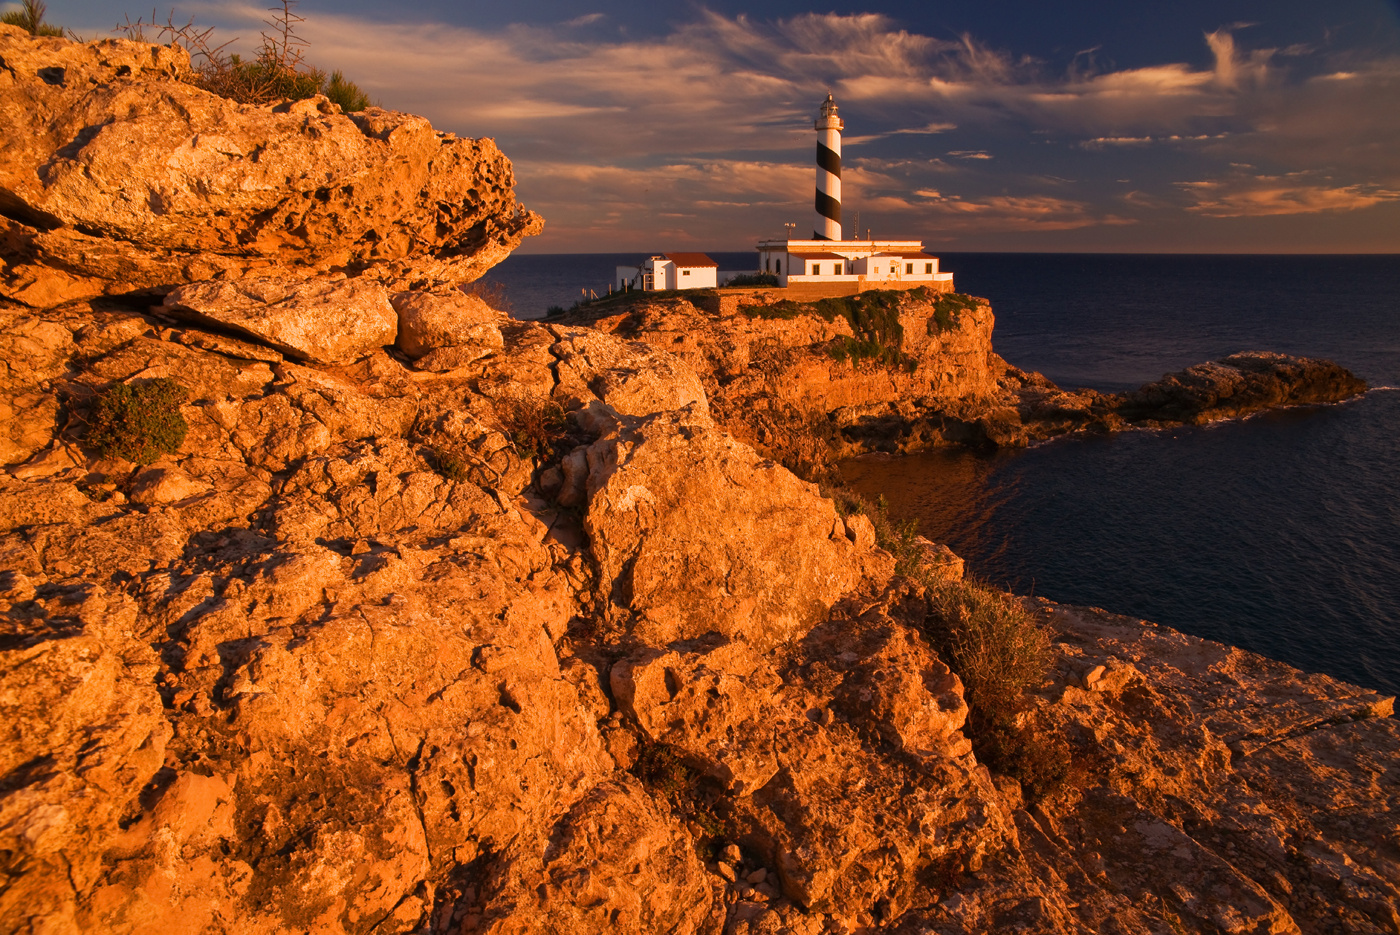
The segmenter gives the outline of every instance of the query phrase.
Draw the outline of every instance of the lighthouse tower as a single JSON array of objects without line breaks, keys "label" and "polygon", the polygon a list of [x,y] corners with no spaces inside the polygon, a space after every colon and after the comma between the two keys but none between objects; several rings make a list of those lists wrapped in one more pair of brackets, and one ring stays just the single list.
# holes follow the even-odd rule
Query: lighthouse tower
[{"label": "lighthouse tower", "polygon": [[841,208],[841,134],[844,124],[837,114],[837,106],[830,92],[821,107],[820,116],[815,125],[818,135],[816,154],[817,163],[815,205],[817,216],[817,226],[814,232],[814,239],[842,241]]}]

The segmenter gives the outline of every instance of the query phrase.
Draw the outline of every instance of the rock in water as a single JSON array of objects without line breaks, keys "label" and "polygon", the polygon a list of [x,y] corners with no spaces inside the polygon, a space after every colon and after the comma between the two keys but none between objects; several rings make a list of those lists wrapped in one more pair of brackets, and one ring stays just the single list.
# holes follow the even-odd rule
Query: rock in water
[{"label": "rock in water", "polygon": [[1243,416],[1268,408],[1340,401],[1366,391],[1366,382],[1332,361],[1265,352],[1245,352],[1194,366],[1118,397],[1117,412],[1129,422],[1200,423]]}]

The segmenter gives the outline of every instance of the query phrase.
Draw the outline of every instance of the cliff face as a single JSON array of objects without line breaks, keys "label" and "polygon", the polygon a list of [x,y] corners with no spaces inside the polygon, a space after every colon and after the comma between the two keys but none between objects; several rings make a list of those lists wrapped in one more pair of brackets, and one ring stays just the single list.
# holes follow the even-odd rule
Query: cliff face
[{"label": "cliff face", "polygon": [[[898,305],[902,339],[885,375],[840,364],[825,348],[839,337],[856,353],[870,320],[757,311],[739,318],[573,324],[512,321],[453,287],[399,288],[392,278],[295,277],[285,271],[184,284],[155,306],[109,298],[33,308],[0,298],[4,468],[0,484],[0,928],[23,933],[396,933],[1257,932],[1395,931],[1400,907],[1394,700],[1205,641],[1093,610],[1031,604],[1053,635],[1054,670],[1023,715],[1061,726],[1073,764],[1066,784],[1046,796],[978,762],[963,683],[929,641],[931,574],[898,575],[869,518],[850,514],[730,432],[737,407],[816,405],[822,373],[853,412],[892,389],[953,406],[996,369],[984,305],[940,333],[936,306]],[[170,380],[187,433],[168,452],[140,465],[96,444],[107,400]],[[958,568],[929,544],[923,554],[947,578]],[[108,45],[56,46],[33,46],[94,56]],[[140,414],[168,427],[172,410]]]},{"label": "cliff face", "polygon": [[269,108],[236,104],[178,79],[189,72],[188,56],[180,49],[114,39],[91,43],[28,36],[16,27],[0,25],[0,254],[0,293],[35,307],[93,295],[169,289],[183,283],[279,267],[309,274],[335,271],[398,282],[475,279],[542,226],[542,219],[515,203],[510,163],[489,140],[467,140],[436,132],[424,119],[374,108],[347,116],[323,97]]},{"label": "cliff face", "polygon": [[1127,393],[1107,394],[1085,389],[1063,390],[1038,373],[1028,373],[1007,363],[992,350],[993,313],[987,300],[915,290],[899,293],[867,293],[861,298],[798,303],[783,299],[780,289],[753,306],[730,301],[626,294],[561,315],[558,320],[632,338],[681,357],[700,375],[715,415],[728,430],[807,476],[821,476],[823,460],[875,452],[909,452],[949,443],[1017,447],[1064,434],[1194,424],[1243,416],[1266,408],[1336,402],[1365,391],[1366,383],[1333,362],[1265,352],[1247,352],[1192,367]]}]

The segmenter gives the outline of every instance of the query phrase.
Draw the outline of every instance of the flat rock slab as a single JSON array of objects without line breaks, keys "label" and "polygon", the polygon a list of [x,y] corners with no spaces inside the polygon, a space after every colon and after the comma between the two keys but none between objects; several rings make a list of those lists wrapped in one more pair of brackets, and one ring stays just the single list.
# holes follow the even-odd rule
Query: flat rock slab
[{"label": "flat rock slab", "polygon": [[380,347],[393,344],[397,335],[398,316],[390,302],[388,292],[378,283],[360,280],[295,280],[261,277],[230,282],[212,281],[195,283],[173,290],[164,301],[164,309],[170,314],[202,325],[220,327],[267,345],[296,360],[322,364],[334,364],[355,360]]}]

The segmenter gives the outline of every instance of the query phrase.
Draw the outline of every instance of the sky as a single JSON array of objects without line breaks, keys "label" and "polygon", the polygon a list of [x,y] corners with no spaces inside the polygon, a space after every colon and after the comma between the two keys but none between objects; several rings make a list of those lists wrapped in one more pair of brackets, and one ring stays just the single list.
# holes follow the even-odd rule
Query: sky
[{"label": "sky", "polygon": [[[1101,0],[1059,4],[1022,0],[839,4],[607,0],[595,3],[302,0],[309,62],[345,73],[383,107],[422,114],[442,131],[495,139],[514,164],[520,200],[546,217],[546,229],[522,253],[746,249],[795,223],[800,234],[813,228],[815,114],[830,90],[845,122],[842,199],[846,232],[913,239],[945,251],[1256,253],[1400,252],[1400,0]],[[256,45],[267,2],[200,1],[173,4],[177,23],[193,18],[245,50]],[[151,15],[147,9],[91,0],[49,0],[49,19],[88,37],[108,34],[118,20]]]}]

